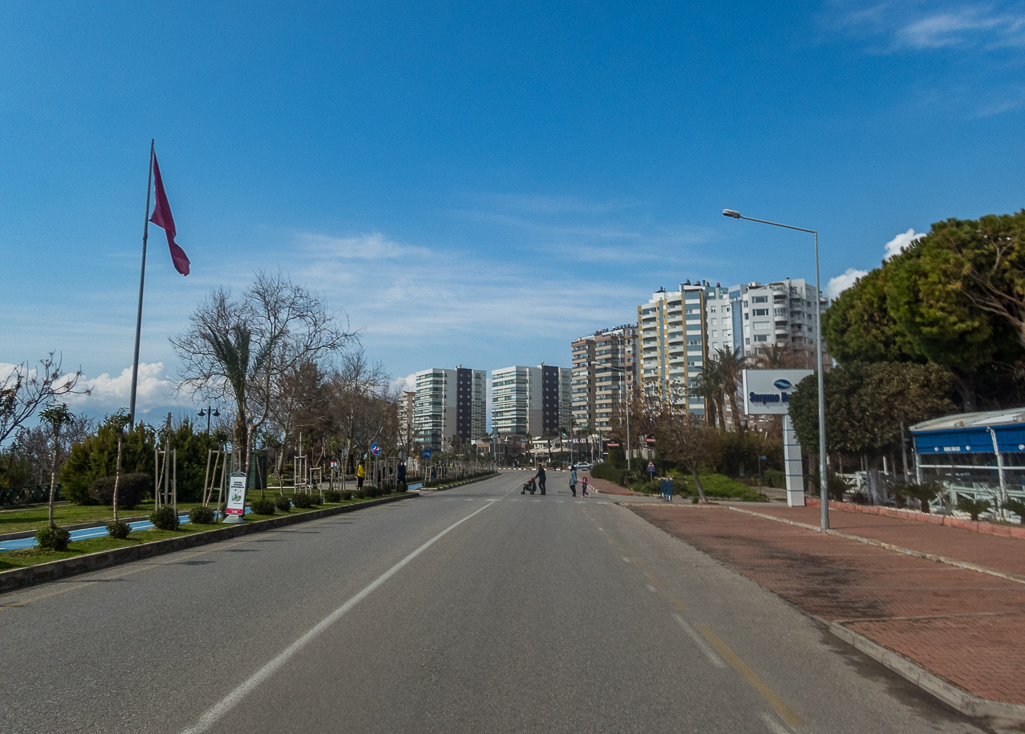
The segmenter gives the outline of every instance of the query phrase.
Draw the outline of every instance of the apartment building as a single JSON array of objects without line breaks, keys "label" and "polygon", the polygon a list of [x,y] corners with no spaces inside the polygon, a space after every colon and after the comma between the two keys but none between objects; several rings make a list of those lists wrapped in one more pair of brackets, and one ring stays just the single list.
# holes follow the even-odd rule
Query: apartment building
[{"label": "apartment building", "polygon": [[469,369],[460,366],[455,369],[428,369],[416,373],[416,388],[414,402],[414,423],[415,439],[425,447],[434,450],[447,450],[451,436],[458,434],[465,443],[481,438],[486,432],[486,371]]},{"label": "apartment building", "polygon": [[398,440],[400,446],[405,446],[407,442],[411,442],[415,438],[413,432],[415,421],[415,405],[416,391],[403,391],[398,403],[399,425],[399,433]]},{"label": "apartment building", "polygon": [[708,351],[708,343],[705,317],[707,304],[712,301],[720,301],[729,291],[720,285],[681,283],[678,291],[668,292],[663,288],[654,294],[647,304],[638,306],[638,376],[640,388],[647,402],[690,415],[705,416],[704,400],[697,392]]},{"label": "apartment building", "polygon": [[572,414],[576,433],[581,433],[589,431],[607,437],[611,430],[613,419],[621,404],[625,403],[627,391],[631,390],[637,381],[637,326],[627,324],[586,335],[572,342]]},{"label": "apartment building", "polygon": [[[742,351],[742,355],[755,356],[773,345],[790,346],[795,353],[807,355],[813,364],[817,330],[815,300],[819,296],[816,288],[802,279],[787,279],[766,284],[756,282],[728,287],[728,294],[708,300],[706,310],[709,352],[726,347]],[[822,310],[828,306],[828,299],[822,297]]]},{"label": "apartment building", "polygon": [[536,367],[516,366],[492,370],[492,426],[499,434],[536,437],[557,435],[562,427],[569,427],[572,414],[571,405],[571,369],[542,364]]}]

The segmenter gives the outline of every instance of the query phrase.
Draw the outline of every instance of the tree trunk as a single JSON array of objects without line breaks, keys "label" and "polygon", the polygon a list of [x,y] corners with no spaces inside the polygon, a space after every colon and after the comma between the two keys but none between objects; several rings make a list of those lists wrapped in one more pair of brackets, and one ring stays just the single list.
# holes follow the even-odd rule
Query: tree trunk
[{"label": "tree trunk", "polygon": [[55,434],[54,439],[54,448],[52,453],[51,474],[51,478],[48,509],[48,515],[49,525],[51,529],[56,529],[54,514],[55,493],[56,481],[57,451],[57,437]]},{"label": "tree trunk", "polygon": [[121,470],[122,456],[122,446],[123,438],[119,431],[118,439],[116,463],[115,482],[113,496],[113,519],[116,523],[119,519],[118,504],[119,482]]},{"label": "tree trunk", "polygon": [[692,475],[694,479],[696,488],[701,502],[703,503],[707,503],[707,499],[704,493],[703,489],[696,467],[690,467]]}]

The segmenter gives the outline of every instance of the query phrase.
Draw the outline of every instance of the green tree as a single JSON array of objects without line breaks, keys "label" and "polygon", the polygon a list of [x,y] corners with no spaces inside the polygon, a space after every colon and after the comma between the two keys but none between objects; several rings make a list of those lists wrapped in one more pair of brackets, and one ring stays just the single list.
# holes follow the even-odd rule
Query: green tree
[{"label": "green tree", "polygon": [[[93,482],[100,478],[114,475],[116,471],[118,434],[115,417],[109,415],[97,430],[96,434],[73,446],[61,472],[63,494],[65,498],[80,504],[94,504],[89,490]],[[154,474],[154,458],[155,436],[152,428],[141,422],[123,434],[122,442],[122,470],[125,474],[140,473]]]},{"label": "green tree", "polygon": [[855,362],[910,361],[915,357],[901,349],[896,332],[897,326],[891,319],[887,306],[887,274],[884,266],[870,272],[857,281],[855,285],[842,293],[822,315],[823,336],[831,355],[840,363]]},{"label": "green tree", "polygon": [[[824,375],[827,451],[875,457],[900,445],[900,424],[909,425],[953,412],[957,409],[951,399],[951,376],[948,370],[938,365],[888,362],[872,364],[855,362],[837,367]],[[800,443],[806,446],[819,446],[817,378],[811,375],[802,380],[791,395],[789,412]]]}]

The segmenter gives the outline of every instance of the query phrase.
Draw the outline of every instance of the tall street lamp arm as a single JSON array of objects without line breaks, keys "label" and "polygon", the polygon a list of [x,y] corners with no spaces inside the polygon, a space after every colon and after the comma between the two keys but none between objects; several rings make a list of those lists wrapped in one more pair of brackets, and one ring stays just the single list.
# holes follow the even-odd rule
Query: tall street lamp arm
[{"label": "tall street lamp arm", "polygon": [[727,217],[746,220],[813,234],[815,239],[816,301],[816,320],[817,324],[816,343],[817,362],[816,366],[818,393],[820,472],[821,517],[820,526],[822,530],[829,530],[827,465],[826,448],[824,385],[822,339],[821,296],[818,237],[818,231],[785,224],[743,216],[736,210],[724,209],[722,213]]}]

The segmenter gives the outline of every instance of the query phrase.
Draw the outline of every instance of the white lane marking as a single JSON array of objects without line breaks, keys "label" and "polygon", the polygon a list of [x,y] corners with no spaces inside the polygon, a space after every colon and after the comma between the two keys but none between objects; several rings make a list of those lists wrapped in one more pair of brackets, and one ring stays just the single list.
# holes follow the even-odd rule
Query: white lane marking
[{"label": "white lane marking", "polygon": [[606,501],[598,501],[598,504],[605,505],[610,504]]},{"label": "white lane marking", "polygon": [[463,501],[471,502],[475,501],[475,498],[467,498]]},{"label": "white lane marking", "polygon": [[792,730],[771,714],[763,712],[759,714],[763,722],[772,734],[792,734]]},{"label": "white lane marking", "polygon": [[631,563],[631,560],[627,557],[623,556],[622,559],[624,562]]},{"label": "white lane marking", "polygon": [[441,538],[460,525],[491,506],[494,502],[488,502],[478,509],[445,529],[416,549],[318,623],[220,701],[204,713],[194,726],[184,729],[181,734],[199,734],[206,731],[227,714],[247,696],[306,646],[399,571]]},{"label": "white lane marking", "polygon": [[678,614],[672,614],[674,618],[682,628],[714,666],[720,668],[725,668],[727,664],[700,634],[692,627]]},{"label": "white lane marking", "polygon": [[558,500],[555,502],[559,503],[563,503],[565,501],[561,500]]},{"label": "white lane marking", "polygon": [[658,590],[652,585],[650,584],[645,585],[647,586],[648,590],[656,594]]}]

